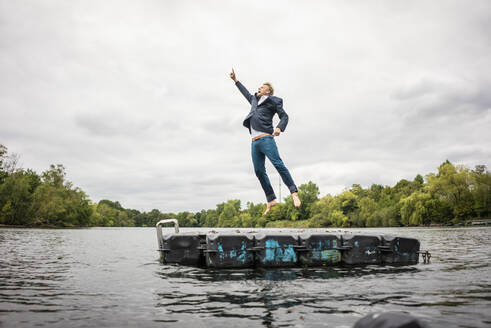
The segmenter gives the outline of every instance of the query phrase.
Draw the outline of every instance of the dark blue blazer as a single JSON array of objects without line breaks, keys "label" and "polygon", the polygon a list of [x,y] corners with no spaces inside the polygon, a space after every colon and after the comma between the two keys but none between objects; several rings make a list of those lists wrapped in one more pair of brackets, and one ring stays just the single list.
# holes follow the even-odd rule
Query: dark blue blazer
[{"label": "dark blue blazer", "polygon": [[258,106],[258,99],[256,95],[251,95],[247,89],[237,80],[236,85],[240,92],[241,92],[251,105],[251,110],[244,120],[243,125],[251,131],[251,127],[258,131],[272,134],[274,131],[272,123],[273,118],[276,112],[280,119],[280,121],[277,126],[282,132],[285,130],[288,123],[288,116],[283,107],[283,101],[280,97],[270,96]]}]

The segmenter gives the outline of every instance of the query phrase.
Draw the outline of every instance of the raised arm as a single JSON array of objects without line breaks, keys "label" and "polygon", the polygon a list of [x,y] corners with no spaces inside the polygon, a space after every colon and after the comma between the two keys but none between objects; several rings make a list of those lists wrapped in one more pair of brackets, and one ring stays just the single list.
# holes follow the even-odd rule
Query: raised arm
[{"label": "raised arm", "polygon": [[237,80],[234,70],[232,68],[232,72],[230,74],[230,78],[234,81],[236,85],[239,90],[247,100],[250,104],[252,101],[253,94],[252,96],[247,89]]}]

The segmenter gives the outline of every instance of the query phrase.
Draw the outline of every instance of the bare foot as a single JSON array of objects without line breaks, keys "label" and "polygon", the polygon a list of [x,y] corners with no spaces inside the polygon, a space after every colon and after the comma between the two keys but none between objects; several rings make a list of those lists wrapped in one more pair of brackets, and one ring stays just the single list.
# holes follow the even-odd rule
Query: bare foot
[{"label": "bare foot", "polygon": [[298,194],[299,193],[295,192],[291,194],[292,196],[293,202],[295,207],[297,207],[301,206],[301,202],[298,196]]},{"label": "bare foot", "polygon": [[267,203],[267,207],[264,213],[262,214],[265,215],[270,211],[270,210],[273,206],[277,204],[276,200],[273,200]]}]

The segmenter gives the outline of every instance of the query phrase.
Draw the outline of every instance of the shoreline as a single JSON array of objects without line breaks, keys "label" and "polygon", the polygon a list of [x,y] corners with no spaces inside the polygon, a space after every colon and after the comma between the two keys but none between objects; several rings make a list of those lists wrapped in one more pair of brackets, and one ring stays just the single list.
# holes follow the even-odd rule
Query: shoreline
[{"label": "shoreline", "polygon": [[[439,225],[431,224],[433,225],[405,226],[388,226],[366,227],[339,227],[335,226],[323,227],[303,227],[299,226],[293,227],[289,226],[279,227],[203,227],[199,226],[193,227],[180,227],[183,228],[195,228],[216,229],[214,228],[223,229],[365,229],[388,228],[460,228],[483,227],[491,226],[491,221],[486,221],[481,224],[459,224],[447,225],[443,224]],[[155,227],[141,226],[114,226],[110,227],[104,226],[85,226],[75,227],[57,226],[49,225],[45,226],[25,225],[10,225],[0,224],[0,228],[15,229],[67,229],[74,230],[78,229],[101,228],[153,228]]]}]

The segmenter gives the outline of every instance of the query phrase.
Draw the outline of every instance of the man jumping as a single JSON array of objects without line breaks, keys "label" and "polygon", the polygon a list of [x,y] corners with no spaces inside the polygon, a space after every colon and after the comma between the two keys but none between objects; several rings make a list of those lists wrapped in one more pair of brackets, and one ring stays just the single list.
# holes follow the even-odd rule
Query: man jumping
[{"label": "man jumping", "polygon": [[[294,206],[299,207],[301,203],[297,192],[297,188],[288,170],[281,159],[273,136],[279,136],[285,129],[288,123],[288,116],[283,107],[283,99],[273,96],[274,90],[270,82],[266,82],[260,87],[255,95],[251,95],[247,89],[237,80],[234,70],[229,75],[239,90],[251,105],[251,110],[243,122],[244,126],[249,129],[252,139],[251,153],[255,172],[265,193],[267,201],[267,207],[264,214],[267,214],[276,203],[276,197],[265,169],[265,157],[267,157],[278,171],[283,181],[289,189],[292,195]],[[272,120],[276,112],[281,120],[275,129],[273,129]]]}]

